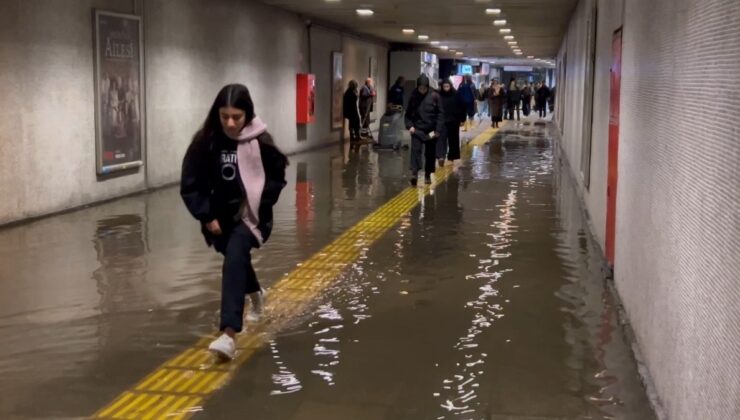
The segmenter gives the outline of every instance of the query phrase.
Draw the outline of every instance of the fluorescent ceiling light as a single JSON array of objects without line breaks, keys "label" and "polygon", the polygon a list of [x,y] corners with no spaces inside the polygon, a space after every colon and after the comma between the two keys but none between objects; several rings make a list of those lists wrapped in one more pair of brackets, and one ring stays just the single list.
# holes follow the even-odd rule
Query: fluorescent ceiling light
[{"label": "fluorescent ceiling light", "polygon": [[513,40],[514,38],[514,36],[512,35],[511,35],[504,36],[504,39],[507,40]]},{"label": "fluorescent ceiling light", "polygon": [[496,26],[503,26],[507,24],[507,20],[503,19],[499,20],[496,20],[492,23]]},{"label": "fluorescent ceiling light", "polygon": [[498,15],[502,13],[501,9],[495,8],[489,8],[485,11],[487,15]]},{"label": "fluorescent ceiling light", "polygon": [[516,41],[510,41],[509,40],[508,45],[513,46],[519,45],[518,44],[518,42]]},{"label": "fluorescent ceiling light", "polygon": [[530,59],[534,59],[534,56],[529,56],[526,58]]},{"label": "fluorescent ceiling light", "polygon": [[450,48],[447,46],[440,46],[439,48],[446,51],[447,50]]},{"label": "fluorescent ceiling light", "polygon": [[515,52],[516,55],[521,55],[524,53],[520,52]]},{"label": "fluorescent ceiling light", "polygon": [[463,52],[456,52],[456,55],[461,56],[465,55],[464,54]]},{"label": "fluorescent ceiling light", "polygon": [[374,11],[370,9],[356,9],[356,13],[361,16],[370,16],[374,15]]},{"label": "fluorescent ceiling light", "polygon": [[414,29],[404,29],[401,31],[405,34],[409,34],[408,35],[416,33]]},{"label": "fluorescent ceiling light", "polygon": [[509,34],[511,33],[511,29],[507,28],[503,28],[498,31],[502,34]]},{"label": "fluorescent ceiling light", "polygon": [[435,45],[435,46],[440,44],[440,41],[431,41],[430,43],[431,45]]},{"label": "fluorescent ceiling light", "polygon": [[429,38],[429,36],[427,35],[419,35],[418,38],[420,40],[428,40]]}]

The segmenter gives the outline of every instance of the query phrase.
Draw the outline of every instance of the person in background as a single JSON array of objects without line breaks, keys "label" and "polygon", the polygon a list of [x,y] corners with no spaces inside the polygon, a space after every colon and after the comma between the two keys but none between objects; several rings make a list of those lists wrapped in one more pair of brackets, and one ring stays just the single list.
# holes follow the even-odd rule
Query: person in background
[{"label": "person in background", "polygon": [[515,79],[511,79],[508,90],[507,94],[507,98],[508,120],[514,120],[514,114],[516,111],[516,119],[520,121],[520,116],[521,92],[518,87],[517,83]]},{"label": "person in background", "polygon": [[498,80],[494,80],[492,87],[488,90],[487,95],[488,102],[492,123],[492,128],[498,128],[500,123],[503,119],[504,106],[507,100],[506,93]]},{"label": "person in background", "polygon": [[478,105],[478,110],[479,118],[482,120],[484,116],[488,117],[489,115],[488,103],[486,95],[488,89],[485,83],[481,83],[479,89],[477,93]]},{"label": "person in background", "polygon": [[358,82],[354,80],[351,80],[344,95],[343,102],[343,112],[344,118],[348,120],[349,124],[350,143],[353,147],[359,145],[360,139],[360,130],[361,122],[359,109]]},{"label": "person in background", "polygon": [[467,119],[465,104],[462,97],[454,88],[450,80],[442,80],[439,95],[440,95],[444,112],[444,129],[440,137],[437,142],[437,157],[440,168],[445,164],[445,156],[450,163],[460,159],[460,127]]},{"label": "person in background", "polygon": [[548,98],[550,112],[552,113],[554,112],[556,95],[557,86],[553,86],[550,90],[549,100]]},{"label": "person in background", "polygon": [[253,248],[259,248],[269,239],[273,224],[273,208],[286,184],[285,171],[289,160],[275,145],[265,123],[256,116],[254,104],[246,85],[232,84],[224,87],[218,94],[201,129],[195,135],[183,159],[180,193],[187,208],[194,218],[199,221],[207,244],[224,255],[220,318],[220,336],[209,345],[208,350],[223,359],[231,360],[235,357],[236,347],[234,338],[243,328],[245,297],[250,300],[251,306],[247,318],[247,322],[258,322],[263,314],[265,292],[260,286],[252,264],[250,253]]},{"label": "person in background", "polygon": [[467,117],[463,127],[463,131],[468,131],[469,128],[472,128],[472,122],[474,119],[476,112],[476,105],[477,91],[470,75],[465,75],[463,83],[459,87],[459,92],[465,104]]},{"label": "person in background", "polygon": [[405,124],[412,137],[411,158],[411,175],[410,182],[412,186],[417,186],[418,180],[418,173],[422,168],[422,150],[425,157],[425,184],[432,184],[431,175],[435,172],[436,142],[437,138],[444,129],[444,110],[440,95],[430,89],[430,79],[422,73],[417,80],[417,87],[412,94],[405,115]]},{"label": "person in background", "polygon": [[547,115],[547,110],[548,100],[550,96],[550,90],[544,82],[540,82],[539,86],[536,91],[535,96],[535,100],[537,109],[539,113],[539,118],[545,118]]},{"label": "person in background", "polygon": [[360,91],[360,97],[359,106],[362,122],[362,128],[367,132],[367,136],[372,139],[369,128],[370,124],[370,114],[373,110],[374,101],[377,94],[372,78],[367,78],[365,83]]},{"label": "person in background", "polygon": [[394,85],[389,89],[388,96],[388,104],[401,108],[403,108],[404,104],[404,87],[405,79],[403,76],[399,76]]},{"label": "person in background", "polygon": [[522,98],[522,110],[525,117],[527,117],[530,115],[531,105],[532,93],[532,88],[530,87],[529,82],[525,82],[524,86],[521,92]]}]

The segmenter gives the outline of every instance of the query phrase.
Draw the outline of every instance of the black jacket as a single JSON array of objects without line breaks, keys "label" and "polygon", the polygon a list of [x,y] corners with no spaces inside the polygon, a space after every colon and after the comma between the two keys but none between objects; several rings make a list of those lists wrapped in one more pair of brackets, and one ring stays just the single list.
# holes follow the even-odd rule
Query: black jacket
[{"label": "black jacket", "polygon": [[395,83],[391,88],[388,93],[388,103],[392,105],[396,105],[402,107],[403,107],[404,103],[404,87]]},{"label": "black jacket", "polygon": [[445,120],[444,108],[439,94],[431,89],[425,95],[421,95],[417,89],[415,89],[409,101],[408,107],[405,114],[405,121],[407,129],[413,128],[427,134],[434,131],[438,134],[443,132]]},{"label": "black jacket", "polygon": [[358,104],[359,97],[355,91],[351,89],[347,89],[344,95],[343,102],[343,112],[344,118],[352,120],[353,119],[360,119]]},{"label": "black jacket", "polygon": [[[202,226],[202,232],[209,247],[214,243],[214,237],[204,226],[217,218],[218,210],[212,207],[211,200],[213,193],[213,186],[220,175],[219,170],[219,151],[213,147],[213,142],[203,141],[197,141],[190,144],[183,161],[180,192],[182,198],[193,217],[200,221]],[[285,169],[288,163],[287,159],[274,145],[272,138],[267,132],[258,137],[262,161],[265,174],[265,184],[260,203],[258,214],[259,219],[258,228],[262,234],[263,243],[267,241],[271,233],[273,225],[273,207],[277,202],[281,192],[287,183],[285,177]]]},{"label": "black jacket", "polygon": [[530,86],[526,86],[521,90],[522,100],[525,101],[531,100],[532,94],[532,90]]},{"label": "black jacket", "polygon": [[456,124],[463,123],[467,119],[466,106],[464,100],[458,91],[453,89],[448,92],[443,90],[439,92],[442,101],[442,105],[444,112],[444,118],[445,124]]},{"label": "black jacket", "polygon": [[521,101],[522,98],[521,91],[517,88],[512,89],[510,88],[507,93],[507,103],[509,107],[514,107],[519,105]]},{"label": "black jacket", "polygon": [[540,105],[544,106],[551,95],[551,91],[548,87],[543,85],[543,86],[538,89],[535,94],[535,99],[537,104]]}]

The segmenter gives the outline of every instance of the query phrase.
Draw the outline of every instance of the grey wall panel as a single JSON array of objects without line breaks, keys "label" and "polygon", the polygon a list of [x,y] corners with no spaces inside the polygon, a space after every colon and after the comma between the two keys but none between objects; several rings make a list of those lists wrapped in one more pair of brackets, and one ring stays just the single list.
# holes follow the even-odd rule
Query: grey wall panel
[{"label": "grey wall panel", "polygon": [[735,0],[690,1],[686,0],[659,0],[650,2],[627,0],[625,12],[619,179],[617,219],[617,282],[666,410],[672,419],[740,419],[740,274],[740,119],[740,8]]},{"label": "grey wall panel", "polygon": [[[328,144],[339,140],[339,132],[329,131],[330,105],[330,50],[345,50],[345,67],[352,77],[366,76],[369,56],[377,56],[379,68],[379,103],[382,111],[385,103],[387,50],[385,46],[353,38],[343,41],[340,32],[320,31],[309,47],[305,23],[299,16],[255,1],[227,0],[200,1],[196,0],[96,0],[82,1],[38,0],[30,1],[0,0],[0,108],[0,196],[0,224],[51,213],[179,181],[181,159],[192,136],[202,123],[219,89],[227,83],[244,83],[250,88],[259,114],[267,123],[279,147],[287,153],[294,153]],[[92,16],[92,8],[144,15],[147,144],[145,168],[123,176],[99,181],[95,173],[95,141]],[[295,74],[309,71],[309,48],[318,82],[316,123],[302,130],[295,124]]]},{"label": "grey wall panel", "polygon": [[[692,1],[688,0],[622,1],[599,1],[591,176],[591,189],[582,191],[597,234],[603,243],[609,112],[609,70],[612,60],[611,44],[613,31],[624,24],[615,281],[668,419],[740,419],[740,274],[740,124],[740,19],[738,3],[733,0]],[[568,53],[568,63],[563,150],[572,163],[579,143],[577,116],[580,112],[575,96],[579,96],[578,66],[571,57],[581,57],[580,45],[569,38],[577,33],[583,16],[576,10],[561,55]]]}]

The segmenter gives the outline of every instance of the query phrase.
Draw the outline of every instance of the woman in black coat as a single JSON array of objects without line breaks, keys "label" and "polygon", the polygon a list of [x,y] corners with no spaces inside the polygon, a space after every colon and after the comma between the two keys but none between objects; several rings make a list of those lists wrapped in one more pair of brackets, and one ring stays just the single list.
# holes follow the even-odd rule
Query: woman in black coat
[{"label": "woman in black coat", "polygon": [[344,95],[343,102],[343,117],[349,120],[350,143],[354,145],[359,143],[360,139],[360,124],[361,124],[359,108],[359,101],[358,82],[354,80],[351,80]]},{"label": "woman in black coat", "polygon": [[509,86],[507,93],[507,100],[508,118],[506,118],[510,120],[514,120],[514,115],[516,112],[516,119],[520,121],[520,108],[522,96],[519,88],[516,81],[512,79]]},{"label": "woman in black coat", "polygon": [[189,211],[201,224],[201,230],[208,244],[225,256],[223,268],[220,330],[224,333],[209,345],[209,350],[224,359],[231,360],[235,354],[234,335],[242,330],[245,296],[249,297],[251,305],[246,321],[258,321],[263,312],[265,292],[260,286],[251,263],[250,250],[261,247],[269,238],[273,223],[273,208],[286,184],[285,171],[289,160],[276,147],[264,123],[255,115],[254,106],[248,89],[244,85],[232,84],[224,87],[217,96],[202,128],[196,133],[183,161],[181,185],[181,195]]},{"label": "woman in black coat", "polygon": [[467,116],[467,107],[461,95],[455,89],[450,80],[444,80],[441,85],[440,95],[444,112],[444,130],[440,138],[437,143],[437,158],[439,162],[439,166],[443,166],[445,162],[445,156],[451,162],[460,159],[460,125],[465,123]]},{"label": "woman in black coat", "polygon": [[494,81],[492,86],[487,93],[487,97],[489,104],[489,111],[491,115],[492,127],[497,128],[499,127],[499,123],[503,120],[504,107],[507,101],[507,96],[505,91],[498,81]]},{"label": "woman in black coat", "polygon": [[535,95],[536,106],[540,118],[545,118],[547,115],[547,103],[549,98],[551,94],[550,90],[544,82],[539,82]]}]

